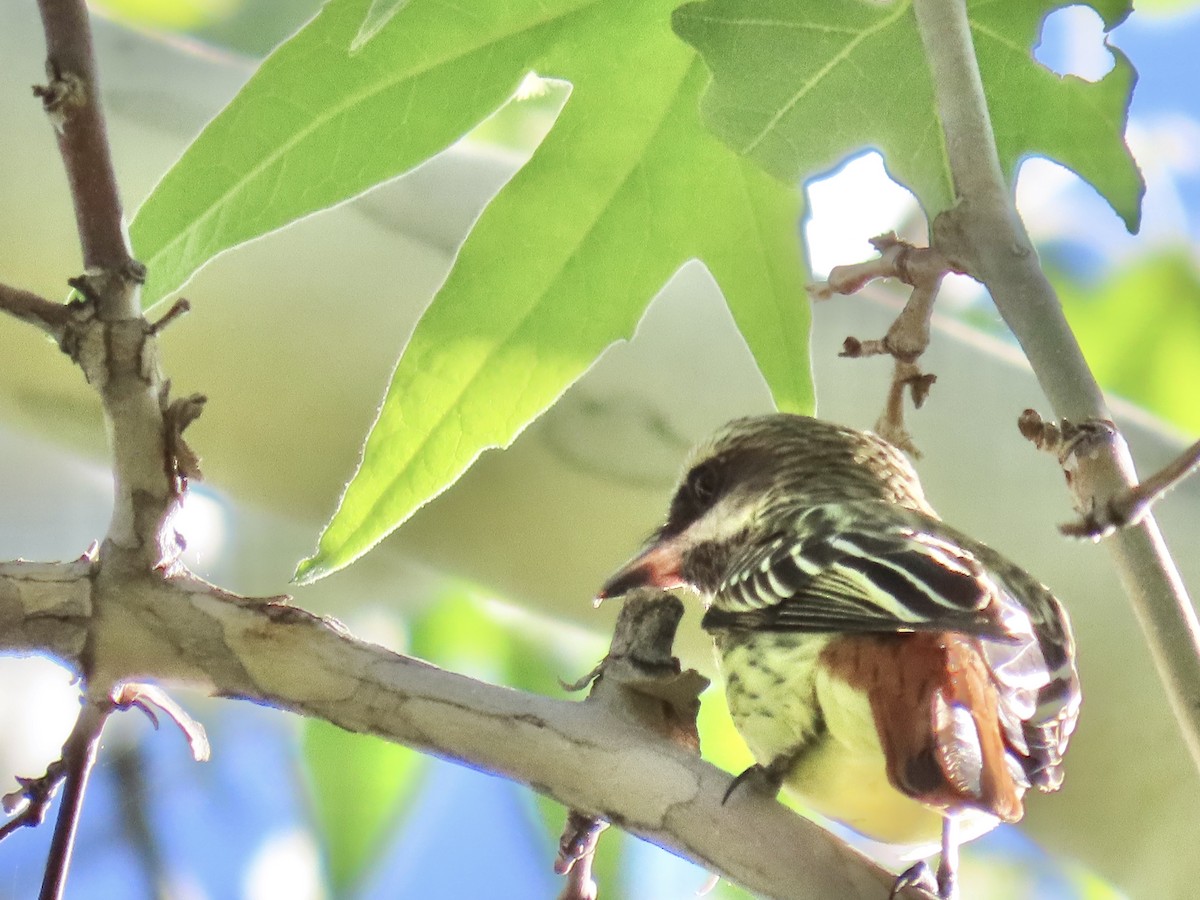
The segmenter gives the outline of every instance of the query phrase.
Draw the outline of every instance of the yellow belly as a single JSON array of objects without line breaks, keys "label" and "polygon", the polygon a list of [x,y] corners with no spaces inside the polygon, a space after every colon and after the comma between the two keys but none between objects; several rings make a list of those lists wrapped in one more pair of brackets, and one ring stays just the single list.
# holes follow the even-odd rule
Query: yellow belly
[{"label": "yellow belly", "polygon": [[[886,843],[935,846],[941,837],[942,813],[913,799],[892,786],[867,696],[816,665],[820,654],[832,638],[827,635],[763,634],[718,637],[718,653],[726,682],[726,693],[733,721],[760,765],[803,749],[783,786],[816,813],[844,824],[867,837]],[[980,813],[967,825],[968,837],[979,835],[996,823],[993,818]]]}]

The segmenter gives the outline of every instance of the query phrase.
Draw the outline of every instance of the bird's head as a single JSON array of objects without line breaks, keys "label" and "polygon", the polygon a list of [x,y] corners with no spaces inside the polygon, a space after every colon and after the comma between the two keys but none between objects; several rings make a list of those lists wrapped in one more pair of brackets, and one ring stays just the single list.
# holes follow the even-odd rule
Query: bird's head
[{"label": "bird's head", "polygon": [[877,436],[805,416],[777,414],[732,421],[694,452],[674,493],[665,523],[653,534],[645,549],[604,583],[597,599],[621,595],[637,587],[675,588],[687,585],[708,596],[715,592],[735,558],[779,531],[789,513],[823,503],[878,499],[928,511],[916,476],[902,452]]}]

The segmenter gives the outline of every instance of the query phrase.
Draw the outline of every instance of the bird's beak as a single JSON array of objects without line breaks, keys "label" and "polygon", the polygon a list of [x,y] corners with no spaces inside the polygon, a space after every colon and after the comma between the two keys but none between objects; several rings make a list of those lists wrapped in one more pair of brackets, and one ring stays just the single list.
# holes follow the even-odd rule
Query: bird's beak
[{"label": "bird's beak", "polygon": [[663,590],[668,590],[682,586],[684,582],[681,575],[682,554],[677,542],[667,539],[659,539],[608,579],[596,596],[597,603],[608,598],[622,595],[638,587],[653,587]]}]

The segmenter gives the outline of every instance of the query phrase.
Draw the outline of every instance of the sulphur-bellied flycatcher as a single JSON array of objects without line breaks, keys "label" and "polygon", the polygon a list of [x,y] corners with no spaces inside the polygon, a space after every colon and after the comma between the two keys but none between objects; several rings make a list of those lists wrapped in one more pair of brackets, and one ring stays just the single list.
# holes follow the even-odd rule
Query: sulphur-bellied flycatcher
[{"label": "sulphur-bellied flycatcher", "polygon": [[1023,815],[1023,795],[1030,786],[1049,792],[1061,786],[1063,757],[1081,702],[1072,631],[1064,609],[1047,588],[1001,554],[943,523],[925,499],[917,475],[901,452],[878,436],[802,416],[779,414],[733,421],[696,452],[672,500],[666,521],[641,553],[607,581],[598,596],[614,596],[638,586],[692,587],[706,603],[702,625],[715,639],[732,719],[758,761],[752,772],[776,789],[783,784],[812,809],[875,840],[929,846],[941,835],[940,892],[953,895],[957,843]]}]

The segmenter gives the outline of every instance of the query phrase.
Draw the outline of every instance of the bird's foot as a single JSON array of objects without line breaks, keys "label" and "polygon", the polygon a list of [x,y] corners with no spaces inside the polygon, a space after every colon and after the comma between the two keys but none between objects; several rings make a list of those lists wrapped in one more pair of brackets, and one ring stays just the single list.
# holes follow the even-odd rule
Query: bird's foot
[{"label": "bird's foot", "polygon": [[902,892],[911,887],[916,887],[936,896],[941,896],[938,883],[928,863],[922,860],[918,862],[900,874],[896,879],[889,895],[889,900],[896,900]]},{"label": "bird's foot", "polygon": [[789,766],[784,764],[791,761],[786,758],[782,758],[766,766],[758,764],[751,765],[735,777],[727,789],[722,799],[723,806],[738,788],[744,784],[750,785],[757,791],[770,797],[776,797],[782,785],[784,775]]},{"label": "bird's foot", "polygon": [[943,900],[958,900],[956,870],[944,860],[938,867],[936,878],[933,871],[926,861],[919,861],[897,877],[888,900],[897,900],[901,893],[911,887],[915,887]]}]

